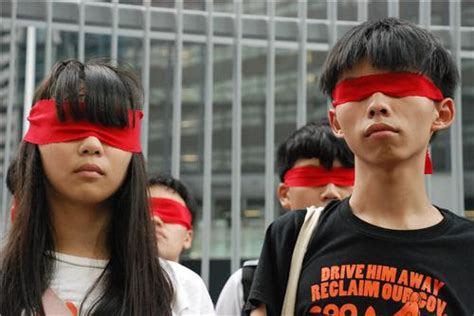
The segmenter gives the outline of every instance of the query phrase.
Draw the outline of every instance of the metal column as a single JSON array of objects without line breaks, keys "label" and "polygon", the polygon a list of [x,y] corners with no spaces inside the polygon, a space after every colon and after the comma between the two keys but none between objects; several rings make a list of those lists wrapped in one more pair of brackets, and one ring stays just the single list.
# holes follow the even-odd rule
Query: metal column
[{"label": "metal column", "polygon": [[34,92],[35,88],[36,60],[36,28],[32,26],[27,28],[27,41],[26,54],[25,77],[24,97],[23,106],[23,114],[22,135],[25,135],[29,126],[29,123],[27,119],[32,105]]},{"label": "metal column", "polygon": [[240,265],[241,241],[241,153],[242,111],[241,92],[242,70],[242,4],[241,0],[234,0],[234,42],[233,65],[233,91],[232,114],[232,170],[231,189],[232,193],[231,206],[231,216],[232,220],[231,231],[232,245],[231,270],[234,271],[238,269]]},{"label": "metal column", "polygon": [[307,116],[307,102],[306,98],[307,94],[307,48],[307,0],[299,0],[298,3],[299,32],[298,63],[297,88],[297,128],[301,127],[306,124]]},{"label": "metal column", "polygon": [[175,5],[175,22],[176,32],[175,45],[174,68],[173,95],[173,113],[172,136],[171,170],[172,176],[179,179],[180,175],[180,165],[181,159],[180,155],[181,149],[181,122],[182,100],[181,96],[182,84],[182,58],[183,42],[182,38],[183,34],[183,0],[176,0]]},{"label": "metal column", "polygon": [[52,65],[52,23],[53,9],[52,5],[53,5],[52,1],[47,1],[45,2],[46,8],[46,26],[45,49],[45,54],[44,71],[44,75],[48,74],[50,72]]},{"label": "metal column", "polygon": [[13,107],[15,98],[15,81],[17,49],[17,14],[18,4],[16,1],[12,1],[11,3],[10,46],[9,80],[8,85],[8,101],[6,114],[5,135],[5,145],[3,163],[3,184],[1,218],[5,220],[3,224],[3,232],[6,232],[9,221],[5,219],[9,218],[7,215],[10,208],[7,206],[9,202],[9,193],[6,185],[7,171],[9,166],[11,155],[11,147],[12,133],[11,128]]},{"label": "metal column", "polygon": [[[453,192],[453,211],[460,215],[464,216],[465,209],[464,198],[464,186],[463,163],[462,125],[462,102],[460,85],[459,85],[455,93],[456,118],[451,128],[450,133],[451,165]],[[460,54],[461,50],[461,2],[454,0],[450,0],[449,6],[450,18],[451,42],[451,52],[453,55],[456,64],[459,70],[461,69],[461,58]]]},{"label": "metal column", "polygon": [[[389,0],[388,3],[388,16],[390,17],[394,17],[398,18],[400,10],[399,9],[399,0]],[[421,0],[420,2],[422,2]]]},{"label": "metal column", "polygon": [[119,0],[112,0],[113,7],[111,8],[112,12],[112,23],[111,44],[111,51],[110,55],[111,63],[115,65],[117,65],[118,61],[117,62],[118,54],[118,6]]},{"label": "metal column", "polygon": [[78,58],[80,62],[84,62],[85,60],[85,1],[87,0],[79,0],[79,31],[78,54]]},{"label": "metal column", "polygon": [[206,45],[205,77],[204,112],[204,142],[203,185],[203,205],[202,209],[203,213],[202,232],[202,253],[201,276],[207,287],[209,284],[210,260],[210,240],[212,224],[211,222],[212,208],[212,201],[211,197],[212,191],[212,143],[213,139],[212,135],[213,127],[213,58],[213,34],[214,30],[213,11],[213,0],[206,1],[207,17],[207,25],[206,34],[207,38]]},{"label": "metal column", "polygon": [[272,0],[267,0],[267,9],[268,19],[267,26],[268,32],[267,37],[268,41],[267,52],[266,83],[266,104],[265,127],[265,227],[268,227],[274,219],[275,199],[275,178],[274,163],[275,159],[274,155],[275,151],[275,81],[275,2]]},{"label": "metal column", "polygon": [[[426,0],[424,1],[420,1],[419,6],[419,22],[421,26],[428,30],[430,29],[431,23],[431,2],[430,0]],[[432,175],[425,175],[425,181],[426,191],[429,198],[431,199],[433,190],[432,185]],[[429,145],[428,150],[431,154],[430,146]]]},{"label": "metal column", "polygon": [[150,48],[151,43],[150,38],[151,16],[151,0],[144,0],[143,3],[144,9],[143,13],[144,17],[144,21],[143,28],[144,32],[143,43],[143,56],[144,60],[142,68],[142,83],[144,91],[144,95],[143,106],[144,116],[142,121],[141,130],[141,137],[142,151],[145,158],[149,157],[148,156],[148,143],[149,119],[150,115],[149,111],[150,97]]}]

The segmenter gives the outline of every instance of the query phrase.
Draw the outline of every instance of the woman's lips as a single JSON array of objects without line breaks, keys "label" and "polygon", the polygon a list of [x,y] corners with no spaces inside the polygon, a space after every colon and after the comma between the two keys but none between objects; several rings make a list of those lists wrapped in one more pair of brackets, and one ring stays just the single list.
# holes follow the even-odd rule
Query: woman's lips
[{"label": "woman's lips", "polygon": [[74,173],[78,174],[78,175],[90,178],[98,178],[103,177],[105,173],[103,171],[98,165],[89,163],[87,163],[82,165],[78,168],[74,170]]}]

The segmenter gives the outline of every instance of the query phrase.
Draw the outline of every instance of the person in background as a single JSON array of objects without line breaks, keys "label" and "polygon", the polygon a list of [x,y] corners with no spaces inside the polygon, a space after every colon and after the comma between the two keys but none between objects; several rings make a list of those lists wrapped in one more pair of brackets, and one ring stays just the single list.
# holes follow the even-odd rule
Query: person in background
[{"label": "person in background", "polygon": [[[326,118],[319,121],[309,123],[295,131],[278,147],[276,165],[280,180],[277,190],[277,196],[282,207],[286,211],[292,211],[311,206],[323,206],[333,200],[339,200],[351,195],[354,178],[354,159],[352,153],[343,139],[335,137]],[[238,315],[242,313],[242,309],[248,296],[258,260],[253,260],[244,263],[243,267],[232,274],[223,287],[216,305],[216,314],[221,315]]]},{"label": "person in background", "polygon": [[150,205],[152,213],[152,217],[155,228],[155,234],[157,239],[160,257],[171,261],[178,262],[183,251],[192,248],[193,230],[192,225],[196,207],[196,202],[185,185],[179,180],[167,175],[158,175],[150,177],[148,181],[150,198]]}]

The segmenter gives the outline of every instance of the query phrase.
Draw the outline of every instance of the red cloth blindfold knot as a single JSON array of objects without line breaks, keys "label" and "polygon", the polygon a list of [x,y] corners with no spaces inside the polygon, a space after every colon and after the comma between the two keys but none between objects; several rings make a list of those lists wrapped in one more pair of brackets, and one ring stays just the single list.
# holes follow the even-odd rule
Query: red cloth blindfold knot
[{"label": "red cloth blindfold knot", "polygon": [[427,150],[425,157],[425,167],[424,174],[431,174],[433,173],[433,169],[432,162],[429,151]]},{"label": "red cloth blindfold knot", "polygon": [[344,103],[364,100],[376,92],[380,92],[389,96],[394,97],[420,96],[428,98],[435,101],[440,101],[444,98],[442,93],[425,75],[408,72],[388,72],[390,73],[375,74],[344,80],[338,83],[332,93],[332,103],[334,107]]},{"label": "red cloth blindfold knot", "polygon": [[16,216],[16,210],[17,206],[16,205],[16,200],[14,196],[13,198],[11,208],[10,210],[11,214],[10,213],[11,217],[11,222],[13,223]]},{"label": "red cloth blindfold knot", "polygon": [[143,112],[138,110],[128,110],[128,114],[129,126],[124,128],[116,127],[107,127],[82,120],[76,122],[66,114],[66,119],[63,123],[58,119],[56,111],[56,105],[54,100],[39,100],[32,108],[28,117],[30,123],[29,128],[24,138],[24,141],[39,145],[77,140],[91,136],[95,136],[101,141],[111,146],[125,151],[137,153],[141,152],[140,134],[141,128],[140,122],[143,117]]},{"label": "red cloth blindfold knot", "polygon": [[185,206],[178,202],[171,199],[163,198],[150,198],[150,205],[151,211],[153,216],[159,216],[162,221],[166,223],[179,224],[183,226],[188,230],[192,230],[192,216],[190,210]]},{"label": "red cloth blindfold knot", "polygon": [[294,187],[311,187],[324,186],[330,183],[332,183],[338,186],[353,186],[355,173],[353,168],[332,168],[330,171],[322,167],[314,166],[305,166],[301,167],[295,167],[286,172],[284,179],[285,186]]}]

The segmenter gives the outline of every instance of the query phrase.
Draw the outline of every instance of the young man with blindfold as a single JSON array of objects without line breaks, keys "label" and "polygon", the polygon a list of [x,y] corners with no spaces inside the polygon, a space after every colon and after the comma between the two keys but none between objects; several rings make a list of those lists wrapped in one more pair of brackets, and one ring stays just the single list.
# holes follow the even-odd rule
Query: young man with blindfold
[{"label": "young man with blindfold", "polygon": [[[332,132],[327,118],[317,122],[311,122],[293,132],[278,148],[276,164],[280,180],[281,181],[277,189],[277,196],[283,209],[288,212],[311,206],[323,206],[333,200],[340,200],[350,195],[354,181],[354,156],[343,139],[336,138]],[[245,263],[243,268],[238,270],[229,278],[221,292],[216,307],[216,314],[221,315],[237,315],[241,313],[249,291],[255,271],[257,260],[253,260]]]},{"label": "young man with blindfold", "polygon": [[[355,184],[351,198],[329,204],[323,212],[305,255],[296,292],[294,315],[474,315],[474,223],[451,212],[432,205],[426,193],[424,174],[431,172],[431,163],[427,151],[429,142],[434,133],[447,128],[453,123],[455,111],[453,98],[458,79],[458,71],[449,53],[433,35],[413,24],[392,18],[362,23],[341,37],[329,54],[321,78],[321,89],[332,98],[333,109],[328,112],[334,135],[345,139],[355,155]],[[296,211],[279,218],[269,227],[246,310],[253,315],[280,315],[287,284],[293,248],[307,211]]]},{"label": "young man with blindfold", "polygon": [[192,224],[195,211],[195,201],[184,184],[180,181],[167,175],[157,175],[149,178],[150,204],[152,214],[152,218],[155,225],[155,232],[159,248],[159,256],[170,261],[178,262],[182,252],[192,247],[193,231]]}]

